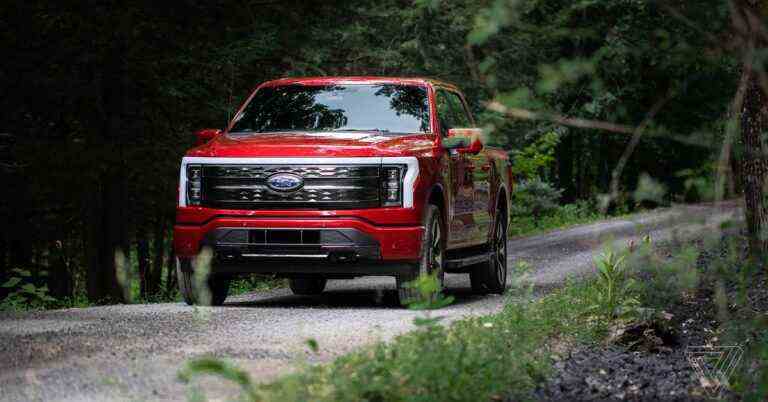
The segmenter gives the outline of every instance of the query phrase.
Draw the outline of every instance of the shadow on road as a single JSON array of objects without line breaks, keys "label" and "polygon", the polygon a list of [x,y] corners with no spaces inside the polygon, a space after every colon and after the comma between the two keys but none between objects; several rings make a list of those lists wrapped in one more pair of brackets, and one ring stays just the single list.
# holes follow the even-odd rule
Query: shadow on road
[{"label": "shadow on road", "polygon": [[[287,308],[328,308],[381,309],[402,309],[398,301],[396,291],[392,289],[332,289],[319,295],[309,296],[285,295],[261,298],[256,300],[238,301],[225,303],[222,307]],[[455,300],[452,305],[463,305],[480,299],[486,296],[474,294],[470,288],[450,288],[444,293],[448,296],[453,296]]]}]

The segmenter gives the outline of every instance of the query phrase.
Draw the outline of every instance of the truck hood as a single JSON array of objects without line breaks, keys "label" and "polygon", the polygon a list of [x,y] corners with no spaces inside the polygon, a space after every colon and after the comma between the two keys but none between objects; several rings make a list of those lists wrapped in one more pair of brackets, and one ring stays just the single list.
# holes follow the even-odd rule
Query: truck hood
[{"label": "truck hood", "polygon": [[210,157],[349,157],[413,155],[433,150],[434,144],[434,134],[421,134],[394,136],[373,132],[339,132],[329,133],[307,132],[281,132],[279,133],[263,133],[250,135],[234,134],[223,134],[203,145],[189,151],[187,156]]}]

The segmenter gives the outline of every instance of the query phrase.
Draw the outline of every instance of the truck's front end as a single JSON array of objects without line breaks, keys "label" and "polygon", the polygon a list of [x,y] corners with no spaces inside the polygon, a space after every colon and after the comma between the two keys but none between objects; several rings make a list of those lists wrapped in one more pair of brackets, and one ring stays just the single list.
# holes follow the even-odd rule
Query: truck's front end
[{"label": "truck's front end", "polygon": [[258,88],[239,111],[226,131],[188,153],[182,160],[174,241],[181,291],[189,303],[200,302],[194,283],[195,258],[205,249],[211,254],[209,283],[213,294],[210,302],[217,304],[226,297],[225,283],[232,275],[254,273],[279,275],[291,278],[296,293],[312,293],[323,288],[326,278],[347,278],[366,275],[397,275],[410,273],[420,256],[423,231],[422,212],[425,197],[423,163],[419,155],[430,152],[434,144],[430,114],[429,89],[424,83],[352,81],[333,81],[328,79],[274,81]]}]

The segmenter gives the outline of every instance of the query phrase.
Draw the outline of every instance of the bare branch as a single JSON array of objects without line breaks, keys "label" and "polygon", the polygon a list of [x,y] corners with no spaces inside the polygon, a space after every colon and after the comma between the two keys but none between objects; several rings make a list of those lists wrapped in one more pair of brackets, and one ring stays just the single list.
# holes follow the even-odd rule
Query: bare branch
[{"label": "bare branch", "polygon": [[618,196],[618,192],[619,180],[626,164],[631,156],[645,131],[648,126],[653,120],[656,115],[667,102],[672,98],[671,93],[666,96],[655,103],[646,115],[642,122],[634,131],[631,139],[620,158],[615,169],[613,170],[608,202],[604,203],[606,209],[610,201],[615,200]]},{"label": "bare branch", "polygon": [[514,118],[525,120],[537,120],[548,121],[571,127],[590,129],[595,129],[612,132],[626,134],[632,134],[634,131],[634,127],[602,121],[568,117],[552,113],[540,112],[535,112],[525,109],[508,107],[497,101],[492,101],[487,103],[488,109],[501,113]]},{"label": "bare branch", "polygon": [[[564,116],[559,114],[547,112],[535,112],[530,110],[519,108],[510,108],[497,101],[492,101],[485,104],[488,109],[516,119],[535,121],[546,121],[570,127],[585,129],[590,129],[614,133],[629,135],[634,135],[638,127],[597,120],[586,119]],[[666,132],[653,131],[644,133],[646,136],[661,137],[688,145],[697,146],[705,148],[714,148],[713,145],[684,136]]]},{"label": "bare branch", "polygon": [[[715,180],[715,200],[718,201],[722,200],[724,196],[724,188],[726,173],[730,164],[732,145],[738,131],[739,123],[726,125],[725,134],[718,162]],[[749,72],[745,68],[742,72],[736,93],[731,103],[728,120],[731,122],[739,122],[738,116],[741,110],[744,98],[749,77]],[[751,63],[751,56],[745,56],[744,64]]]}]

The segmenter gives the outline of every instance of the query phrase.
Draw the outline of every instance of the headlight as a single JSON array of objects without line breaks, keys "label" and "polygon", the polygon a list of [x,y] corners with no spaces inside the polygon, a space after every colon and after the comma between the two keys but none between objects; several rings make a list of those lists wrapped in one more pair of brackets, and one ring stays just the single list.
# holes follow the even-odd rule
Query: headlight
[{"label": "headlight", "polygon": [[382,167],[380,179],[381,185],[381,200],[382,206],[402,206],[402,184],[403,178],[406,168],[404,165],[386,165]]},{"label": "headlight", "polygon": [[187,165],[187,187],[186,191],[187,201],[187,205],[200,205],[202,200],[202,165]]}]

